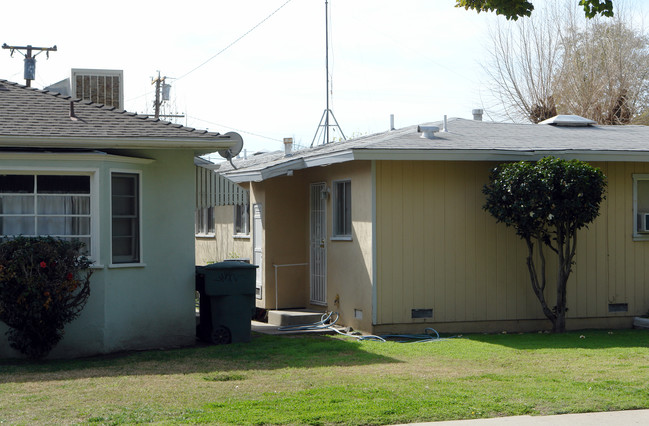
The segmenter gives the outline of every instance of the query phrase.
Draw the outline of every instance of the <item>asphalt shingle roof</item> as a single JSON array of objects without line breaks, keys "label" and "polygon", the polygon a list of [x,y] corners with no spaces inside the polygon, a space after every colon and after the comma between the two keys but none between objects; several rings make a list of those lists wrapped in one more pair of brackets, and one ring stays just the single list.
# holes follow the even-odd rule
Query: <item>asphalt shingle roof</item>
[{"label": "asphalt shingle roof", "polygon": [[[102,105],[74,99],[51,92],[31,88],[4,80],[0,80],[0,137],[91,138],[112,138],[135,139],[139,138],[197,140],[214,139],[220,134],[194,129]],[[70,117],[71,103],[76,119]]]},{"label": "asphalt shingle roof", "polygon": [[[649,154],[649,127],[640,125],[569,127],[546,124],[527,124],[499,123],[453,118],[448,120],[447,132],[438,131],[433,139],[422,138],[417,125],[340,142],[332,143],[294,152],[291,156],[285,156],[283,152],[276,152],[244,160],[234,160],[237,170],[226,164],[218,170],[230,177],[272,169],[288,163],[305,162],[322,157],[330,157],[347,152],[358,158],[365,154],[362,158],[370,158],[378,153],[398,154],[429,155],[452,153],[466,155],[465,159],[470,160],[486,153],[508,156],[512,154],[526,155],[532,153],[538,154],[557,155],[566,153],[629,154]],[[426,123],[443,129],[443,122]]]}]

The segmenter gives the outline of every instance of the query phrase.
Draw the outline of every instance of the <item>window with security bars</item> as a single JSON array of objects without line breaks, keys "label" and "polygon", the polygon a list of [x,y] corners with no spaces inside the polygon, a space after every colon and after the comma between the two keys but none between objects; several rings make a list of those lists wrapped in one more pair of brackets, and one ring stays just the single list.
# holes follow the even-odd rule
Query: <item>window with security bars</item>
[{"label": "window with security bars", "polygon": [[1,174],[0,179],[0,234],[3,239],[21,235],[26,237],[47,236],[68,240],[77,239],[85,243],[84,254],[90,255],[91,239],[91,188],[89,175],[10,174]]},{"label": "window with security bars", "polygon": [[111,173],[111,201],[112,223],[112,264],[127,263],[140,263],[140,241],[139,174],[135,173]]}]

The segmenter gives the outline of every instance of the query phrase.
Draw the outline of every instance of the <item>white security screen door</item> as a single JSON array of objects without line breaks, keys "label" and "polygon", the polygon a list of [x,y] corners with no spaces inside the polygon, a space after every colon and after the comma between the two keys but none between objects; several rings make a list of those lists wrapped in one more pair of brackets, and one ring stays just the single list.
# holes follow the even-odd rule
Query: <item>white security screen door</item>
[{"label": "white security screen door", "polygon": [[326,305],[326,193],[326,183],[315,183],[311,184],[310,195],[310,299],[311,303],[319,305]]},{"label": "white security screen door", "polygon": [[261,204],[253,204],[253,264],[259,266],[256,269],[256,295],[257,299],[262,299],[262,293],[263,284],[262,273],[262,227]]}]

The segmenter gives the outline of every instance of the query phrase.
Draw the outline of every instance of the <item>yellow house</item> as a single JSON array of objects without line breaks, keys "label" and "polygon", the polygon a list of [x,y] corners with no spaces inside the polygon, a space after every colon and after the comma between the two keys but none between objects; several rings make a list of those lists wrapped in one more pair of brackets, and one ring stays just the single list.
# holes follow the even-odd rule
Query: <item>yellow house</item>
[{"label": "yellow house", "polygon": [[[633,317],[646,314],[649,309],[649,199],[649,126],[601,126],[577,116],[560,116],[543,124],[514,124],[455,119],[428,125],[414,126],[294,152],[273,153],[222,167],[218,172],[249,190],[253,239],[246,255],[259,265],[257,307],[265,309],[307,308],[340,313],[340,323],[369,333],[420,332],[430,326],[441,332],[521,331],[550,329],[531,288],[525,261],[526,249],[512,229],[506,228],[481,208],[485,201],[481,191],[492,168],[503,161],[537,160],[548,155],[569,159],[578,158],[602,169],[608,178],[608,193],[597,220],[579,235],[576,261],[568,286],[568,329],[631,327]],[[551,301],[555,294],[550,278],[546,298]]]},{"label": "yellow house", "polygon": [[251,250],[249,216],[249,196],[248,191],[217,173],[219,165],[203,159],[197,156],[194,160],[195,168],[196,197],[195,216],[195,259],[196,265],[204,265],[234,258],[245,260],[251,260],[247,255]]}]

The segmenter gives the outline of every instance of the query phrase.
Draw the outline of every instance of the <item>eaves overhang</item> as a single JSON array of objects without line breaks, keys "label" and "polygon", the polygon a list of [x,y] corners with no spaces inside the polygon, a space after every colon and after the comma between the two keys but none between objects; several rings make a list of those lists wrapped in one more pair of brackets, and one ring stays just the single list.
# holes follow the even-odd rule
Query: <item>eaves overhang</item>
[{"label": "eaves overhang", "polygon": [[306,168],[303,158],[295,158],[295,159],[259,169],[253,170],[249,170],[245,169],[241,170],[234,170],[223,173],[222,174],[230,180],[236,183],[249,182],[260,182],[271,178],[289,174],[294,171]]},{"label": "eaves overhang", "polygon": [[66,161],[87,162],[92,161],[113,162],[137,164],[149,164],[155,162],[155,159],[109,154],[100,151],[82,152],[64,152],[60,153],[54,152],[8,152],[0,151],[0,160],[19,161]]},{"label": "eaves overhang", "polygon": [[548,156],[552,156],[569,160],[574,159],[592,162],[649,162],[649,151],[639,150],[571,150],[558,149],[538,150],[519,150],[497,149],[484,150],[436,149],[377,149],[357,148],[328,154],[297,159],[258,169],[252,170],[229,171],[224,174],[227,178],[237,183],[248,182],[260,182],[271,178],[288,174],[292,171],[358,160],[405,161],[488,161],[492,162],[505,161],[536,161]]},{"label": "eaves overhang", "polygon": [[392,160],[413,161],[417,160],[458,161],[535,161],[548,156],[552,156],[565,159],[578,159],[583,161],[600,162],[649,162],[649,151],[641,150],[561,150],[500,150],[496,149],[490,150],[462,150],[454,149],[444,150],[440,149],[430,150],[399,150],[355,149],[354,154],[354,160]]},{"label": "eaves overhang", "polygon": [[155,138],[137,137],[133,138],[127,137],[84,137],[74,136],[70,137],[26,136],[0,135],[0,147],[18,148],[74,148],[97,149],[185,149],[192,150],[195,155],[202,155],[232,147],[235,142],[230,136],[220,135],[213,138]]}]

